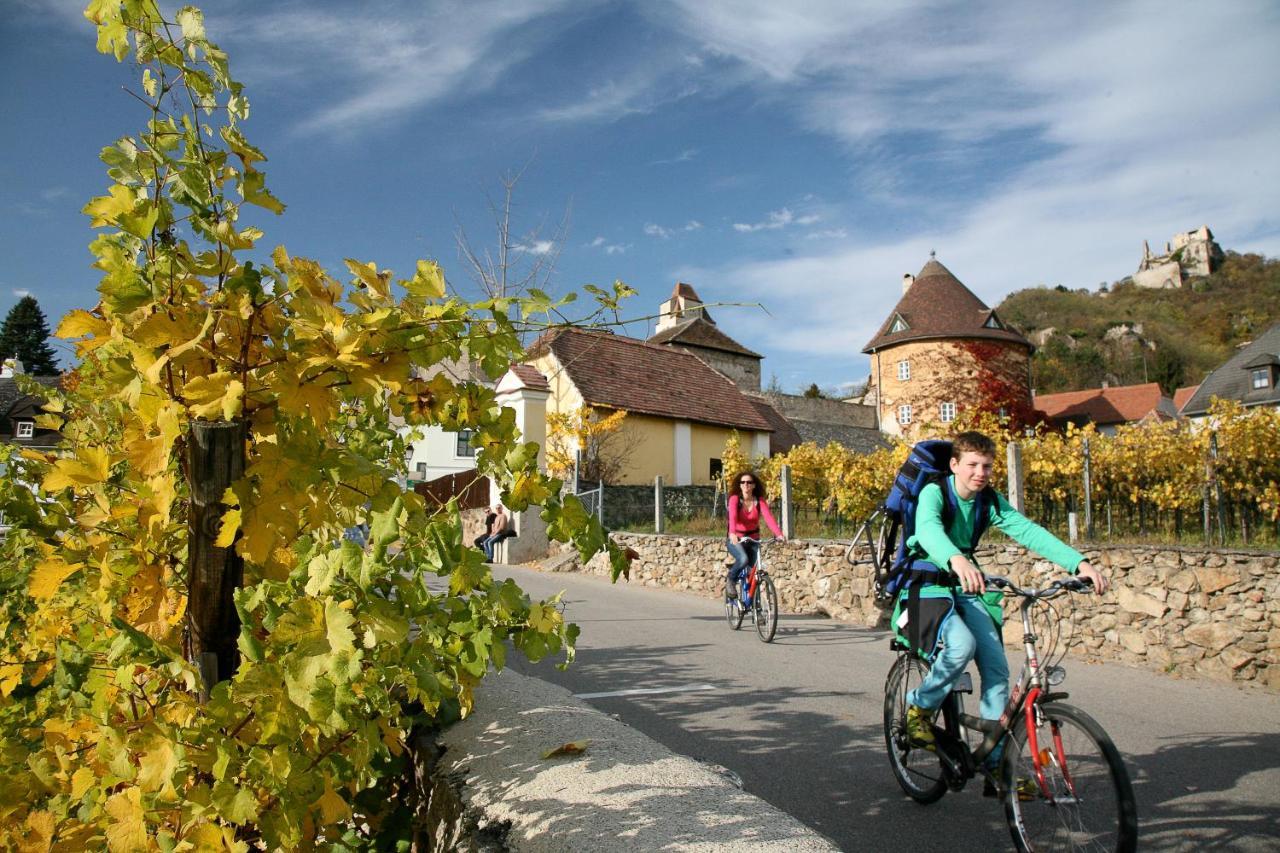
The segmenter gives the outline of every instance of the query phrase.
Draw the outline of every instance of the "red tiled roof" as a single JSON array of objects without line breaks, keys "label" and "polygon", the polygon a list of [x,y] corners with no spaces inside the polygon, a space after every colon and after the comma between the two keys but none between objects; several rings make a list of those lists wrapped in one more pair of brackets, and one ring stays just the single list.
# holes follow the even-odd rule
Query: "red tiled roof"
[{"label": "red tiled roof", "polygon": [[603,332],[570,328],[549,331],[534,342],[529,351],[532,358],[547,352],[552,353],[587,404],[625,410],[637,413],[763,432],[771,431],[771,426],[734,384],[686,351]]},{"label": "red tiled roof", "polygon": [[677,344],[718,350],[763,359],[762,355],[752,351],[731,338],[720,330],[714,323],[700,316],[696,316],[663,330],[648,338],[648,342],[654,344]]},{"label": "red tiled roof", "polygon": [[703,301],[698,296],[692,285],[678,281],[672,292],[672,299],[678,296],[682,296],[699,302]]},{"label": "red tiled roof", "polygon": [[1136,422],[1153,414],[1158,418],[1170,417],[1169,411],[1162,411],[1161,402],[1166,399],[1157,383],[1074,391],[1035,396],[1033,406],[1052,420],[1059,421],[1092,422],[1099,425],[1109,425]]},{"label": "red tiled roof", "polygon": [[[995,328],[986,325],[996,314],[937,260],[931,259],[923,268],[873,338],[863,349],[863,353],[872,353],[886,346],[914,340],[940,338],[976,338],[1002,340],[1021,344],[1031,349],[1032,345],[1025,337],[1007,327]],[[890,332],[896,317],[902,317],[908,328],[895,332]]]},{"label": "red tiled roof", "polygon": [[1192,398],[1200,386],[1198,384],[1193,386],[1186,386],[1175,390],[1173,399],[1175,408],[1180,412],[1185,404]]},{"label": "red tiled roof", "polygon": [[531,365],[523,364],[512,364],[511,369],[521,381],[526,388],[549,391],[550,387],[546,377]]}]

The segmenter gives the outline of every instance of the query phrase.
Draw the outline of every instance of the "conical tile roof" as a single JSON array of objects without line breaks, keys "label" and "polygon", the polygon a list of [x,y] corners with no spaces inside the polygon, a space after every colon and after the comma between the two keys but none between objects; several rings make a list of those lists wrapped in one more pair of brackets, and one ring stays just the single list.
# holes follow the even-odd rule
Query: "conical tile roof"
[{"label": "conical tile roof", "polygon": [[989,307],[962,283],[942,263],[930,258],[874,337],[863,349],[863,353],[872,353],[885,347],[913,340],[945,338],[981,338],[1007,341],[1034,348],[1027,339],[1004,324]]}]

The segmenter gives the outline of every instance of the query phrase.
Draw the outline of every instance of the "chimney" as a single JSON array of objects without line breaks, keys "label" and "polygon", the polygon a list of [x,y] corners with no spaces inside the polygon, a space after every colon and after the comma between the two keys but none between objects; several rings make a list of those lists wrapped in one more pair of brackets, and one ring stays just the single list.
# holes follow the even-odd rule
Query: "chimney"
[{"label": "chimney", "polygon": [[915,278],[912,274],[904,274],[902,280],[902,293],[905,295],[908,291],[914,282]]},{"label": "chimney", "polygon": [[1104,391],[1109,388],[1109,380],[1104,379],[1101,383],[1101,387]]}]

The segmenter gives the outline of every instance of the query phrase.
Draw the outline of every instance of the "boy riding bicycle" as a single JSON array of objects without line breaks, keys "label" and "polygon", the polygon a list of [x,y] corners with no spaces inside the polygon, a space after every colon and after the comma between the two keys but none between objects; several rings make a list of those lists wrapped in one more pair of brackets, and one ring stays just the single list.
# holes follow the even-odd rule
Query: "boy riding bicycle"
[{"label": "boy riding bicycle", "polygon": [[[952,598],[955,608],[941,621],[934,646],[938,650],[928,673],[917,688],[908,693],[907,733],[913,747],[934,749],[933,716],[971,660],[976,658],[981,684],[980,716],[991,721],[1001,716],[1009,695],[1009,670],[999,632],[1002,593],[987,592],[984,577],[974,560],[976,512],[985,512],[988,521],[1023,546],[1067,570],[1091,581],[1097,594],[1107,591],[1107,579],[1081,554],[1021,514],[989,486],[996,448],[990,438],[978,432],[965,432],[954,437],[950,462],[951,476],[925,486],[920,492],[914,534],[906,543],[924,561],[939,569],[933,582],[900,593],[894,615],[894,626],[901,626],[909,594],[922,600]],[[991,771],[998,767],[1002,749],[995,749],[984,764]],[[988,778],[985,793],[994,797],[996,790]]]}]

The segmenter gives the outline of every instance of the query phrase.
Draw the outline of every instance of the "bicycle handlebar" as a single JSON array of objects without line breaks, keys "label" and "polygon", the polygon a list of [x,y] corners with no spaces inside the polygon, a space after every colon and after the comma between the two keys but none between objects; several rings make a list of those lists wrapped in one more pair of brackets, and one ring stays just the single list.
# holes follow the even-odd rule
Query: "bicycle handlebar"
[{"label": "bicycle handlebar", "polygon": [[1004,590],[1023,597],[1043,599],[1051,598],[1064,592],[1082,592],[1094,589],[1092,579],[1073,577],[1056,580],[1044,589],[1024,589],[1019,587],[1007,578],[999,576],[983,576],[987,584],[998,589]]}]

